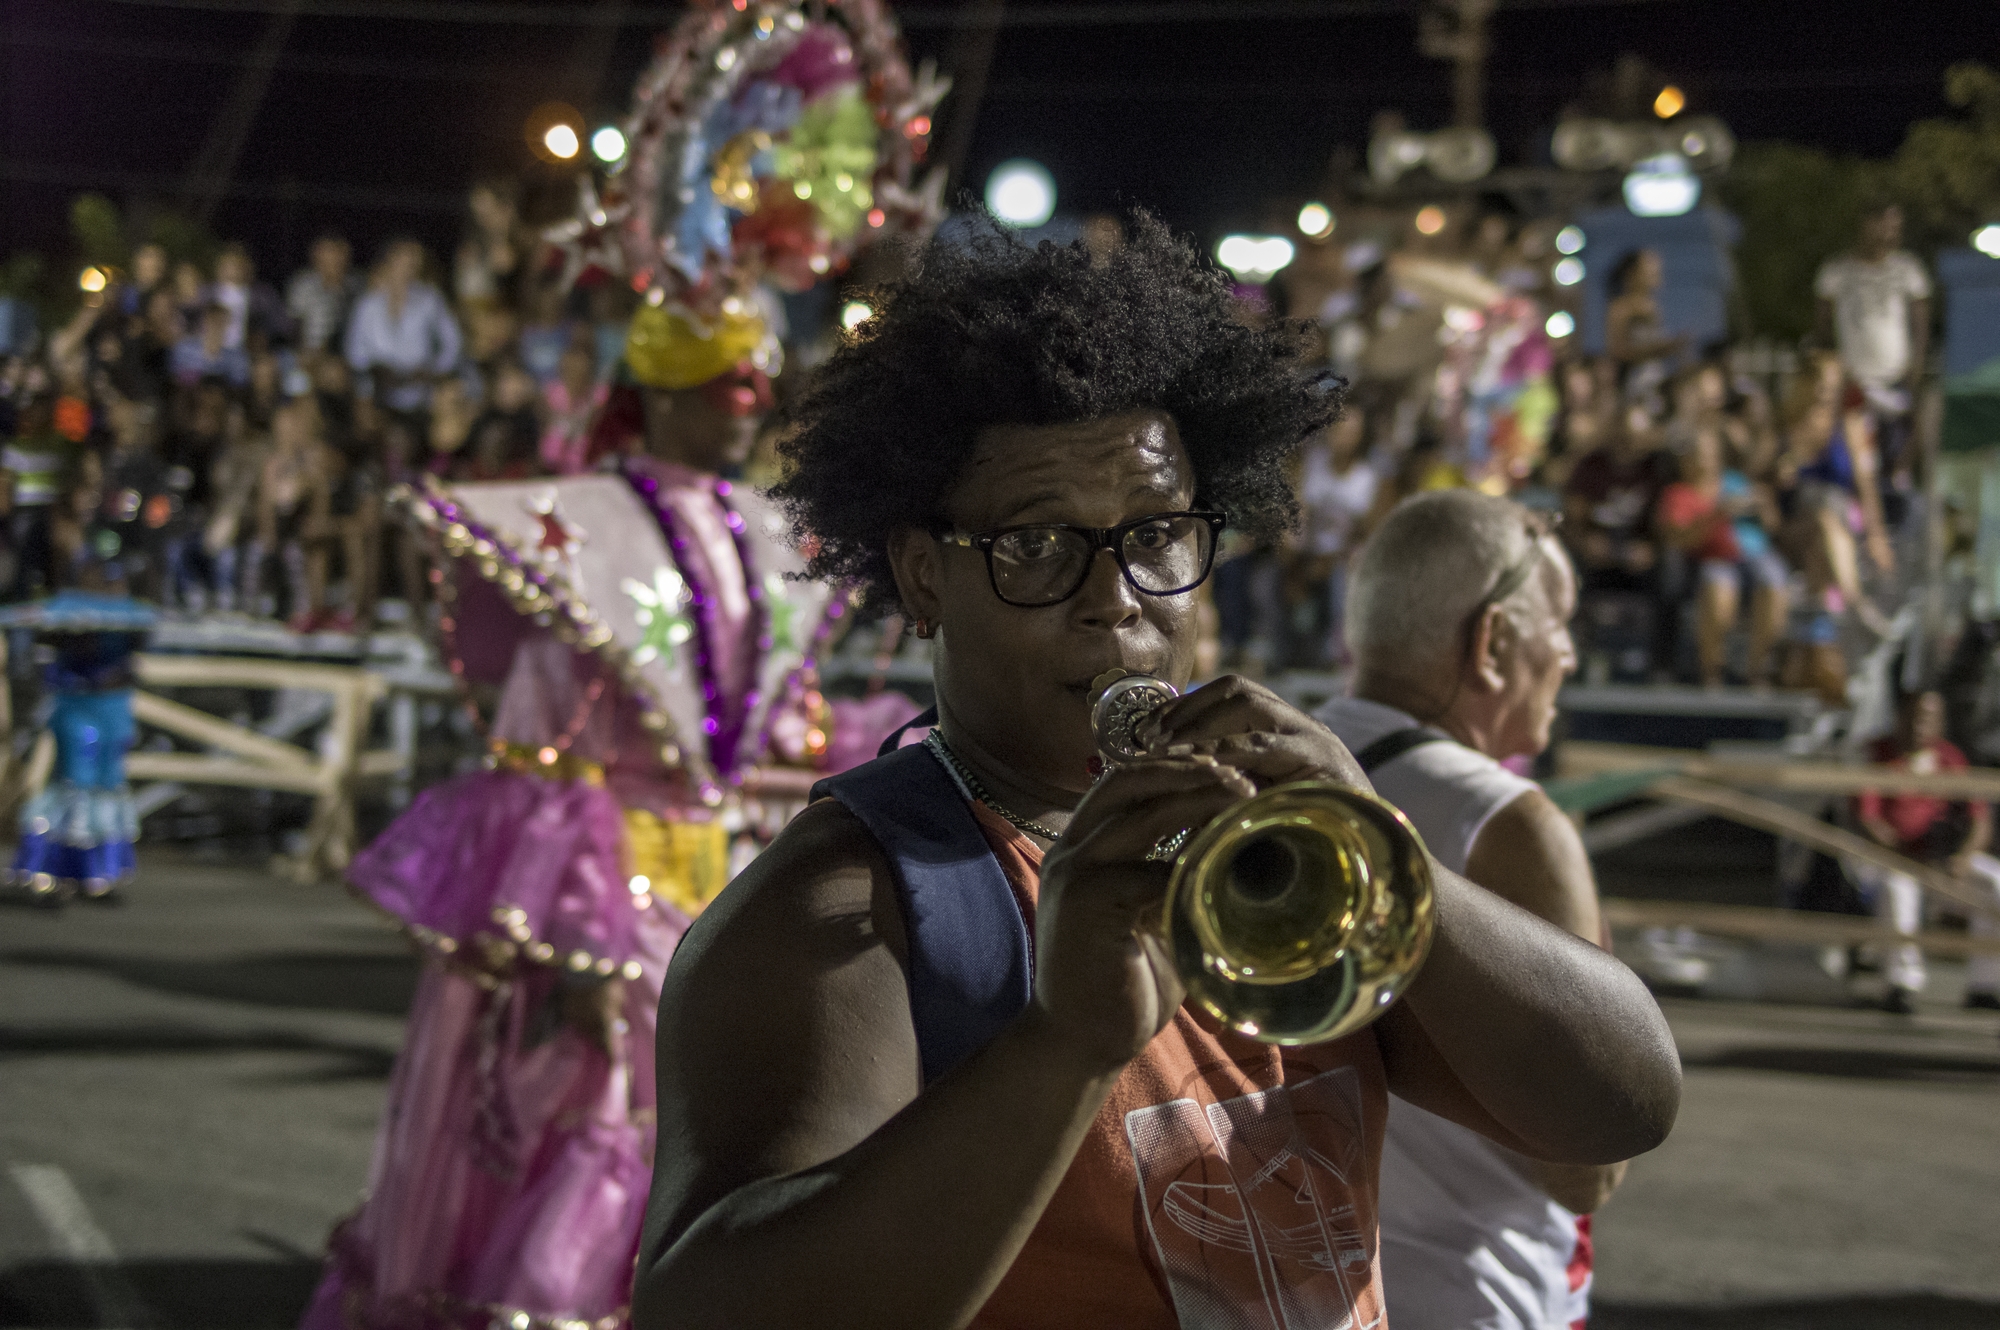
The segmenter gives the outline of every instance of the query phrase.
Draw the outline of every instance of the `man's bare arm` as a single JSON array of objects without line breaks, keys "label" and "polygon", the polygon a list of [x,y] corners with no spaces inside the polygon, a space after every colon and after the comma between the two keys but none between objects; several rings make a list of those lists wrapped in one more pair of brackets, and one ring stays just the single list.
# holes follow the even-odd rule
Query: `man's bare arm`
[{"label": "man's bare arm", "polygon": [[[1606,945],[1596,885],[1586,850],[1573,823],[1541,790],[1528,790],[1490,817],[1475,839],[1467,860],[1467,878],[1542,918],[1590,942]],[[1577,1213],[1590,1213],[1606,1202],[1626,1175],[1626,1163],[1603,1165],[1536,1164],[1532,1174],[1547,1196]]]},{"label": "man's bare arm", "polygon": [[1679,1105],[1681,1065],[1660,1009],[1638,977],[1608,953],[1441,868],[1436,874],[1437,928],[1425,967],[1406,994],[1375,1026],[1393,1093],[1535,1159],[1582,1165],[1610,1165],[1656,1147],[1669,1133]]}]

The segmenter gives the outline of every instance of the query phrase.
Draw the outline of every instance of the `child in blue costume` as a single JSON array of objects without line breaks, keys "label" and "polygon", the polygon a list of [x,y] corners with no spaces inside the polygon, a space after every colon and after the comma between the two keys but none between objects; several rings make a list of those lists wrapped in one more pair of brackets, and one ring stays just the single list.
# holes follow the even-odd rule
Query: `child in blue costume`
[{"label": "child in blue costume", "polygon": [[87,465],[74,477],[52,524],[53,567],[48,580],[65,588],[45,599],[0,610],[0,627],[31,627],[56,651],[44,677],[53,705],[47,724],[57,744],[54,777],[22,810],[20,842],[8,878],[46,903],[59,905],[78,893],[85,899],[108,900],[134,873],[138,820],[125,776],[125,755],[136,735],[131,702],[132,658],[154,621],[153,609],[126,596],[117,532],[95,520],[102,482]]}]

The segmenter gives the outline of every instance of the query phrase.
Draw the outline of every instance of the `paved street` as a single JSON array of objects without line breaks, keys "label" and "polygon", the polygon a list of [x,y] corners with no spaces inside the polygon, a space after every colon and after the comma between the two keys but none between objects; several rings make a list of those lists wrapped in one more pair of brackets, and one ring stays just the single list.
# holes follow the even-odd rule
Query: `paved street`
[{"label": "paved street", "polygon": [[[0,1326],[285,1327],[310,1290],[326,1230],[356,1200],[414,968],[396,934],[337,889],[288,886],[240,865],[152,851],[128,907],[0,915]],[[1956,974],[1944,971],[1924,1012],[1907,1021],[1833,1005],[1674,1000],[1668,1006],[1688,1064],[1687,1100],[1673,1140],[1634,1166],[1628,1186],[1600,1216],[1599,1330],[1871,1330],[2000,1325],[2000,1021],[1955,1009]]]}]

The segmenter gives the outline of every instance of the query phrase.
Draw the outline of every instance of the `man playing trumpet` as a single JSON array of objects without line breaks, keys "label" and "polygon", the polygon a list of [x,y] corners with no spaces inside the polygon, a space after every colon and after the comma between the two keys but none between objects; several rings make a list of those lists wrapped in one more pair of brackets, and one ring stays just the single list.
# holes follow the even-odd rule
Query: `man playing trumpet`
[{"label": "man playing trumpet", "polygon": [[1107,256],[987,235],[956,251],[935,245],[826,365],[797,412],[779,497],[812,541],[814,574],[858,580],[874,606],[896,605],[937,642],[935,737],[842,776],[702,915],[668,972],[659,1025],[659,1151],[633,1309],[640,1327],[1385,1325],[1376,1233],[1382,1132],[1390,1093],[1530,1157],[1592,1167],[1632,1156],[1664,1138],[1679,1102],[1679,1064],[1660,1011],[1633,974],[1597,948],[1437,866],[1430,956],[1404,996],[1357,1034],[1300,1048],[1258,1043],[1191,1006],[1156,929],[1170,869],[1154,849],[1268,786],[1304,778],[1367,789],[1367,780],[1332,732],[1250,682],[1223,678],[1157,712],[1144,758],[1102,771],[1089,718],[1091,684],[1114,667],[1186,685],[1196,653],[1195,590],[1211,569],[1217,521],[1268,532],[1291,517],[1284,459],[1337,412],[1337,394],[1300,363],[1292,330],[1245,326],[1222,279],[1153,219],[1136,216],[1126,245]]}]

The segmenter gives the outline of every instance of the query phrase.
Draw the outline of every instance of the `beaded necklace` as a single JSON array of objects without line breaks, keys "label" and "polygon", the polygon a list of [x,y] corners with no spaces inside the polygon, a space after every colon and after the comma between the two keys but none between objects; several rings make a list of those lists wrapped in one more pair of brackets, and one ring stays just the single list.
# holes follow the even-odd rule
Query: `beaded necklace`
[{"label": "beaded necklace", "polygon": [[1018,829],[1051,842],[1060,838],[1060,832],[1042,823],[1019,816],[992,798],[968,767],[961,761],[943,737],[940,727],[933,727],[924,741],[926,747],[944,764],[965,797],[974,802],[982,803]]}]

